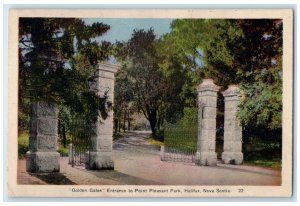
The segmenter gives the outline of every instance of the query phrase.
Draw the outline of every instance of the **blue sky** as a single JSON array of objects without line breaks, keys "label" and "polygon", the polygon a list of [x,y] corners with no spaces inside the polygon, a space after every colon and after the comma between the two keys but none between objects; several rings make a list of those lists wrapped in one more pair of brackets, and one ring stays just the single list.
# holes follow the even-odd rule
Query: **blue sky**
[{"label": "blue sky", "polygon": [[151,28],[152,27],[153,28],[155,33],[158,37],[169,32],[170,32],[170,23],[171,23],[173,19],[136,19],[118,18],[114,19],[110,18],[90,18],[88,19],[84,19],[84,20],[87,24],[91,24],[95,22],[102,22],[111,26],[111,29],[105,34],[98,39],[100,40],[104,40],[109,41],[113,43],[117,41],[127,41],[131,36],[134,29],[142,29],[147,30]]}]

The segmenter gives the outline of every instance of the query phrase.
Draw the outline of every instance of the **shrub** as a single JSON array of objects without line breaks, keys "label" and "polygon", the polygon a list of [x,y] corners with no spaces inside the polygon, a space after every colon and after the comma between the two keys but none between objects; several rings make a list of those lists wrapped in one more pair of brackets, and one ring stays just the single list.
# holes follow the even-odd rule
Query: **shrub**
[{"label": "shrub", "polygon": [[65,148],[62,146],[61,145],[57,151],[59,154],[60,152],[61,157],[67,157],[69,152],[68,148]]},{"label": "shrub", "polygon": [[28,130],[23,130],[25,131],[19,131],[18,140],[18,158],[21,159],[25,158],[26,153],[29,149],[29,134]]}]

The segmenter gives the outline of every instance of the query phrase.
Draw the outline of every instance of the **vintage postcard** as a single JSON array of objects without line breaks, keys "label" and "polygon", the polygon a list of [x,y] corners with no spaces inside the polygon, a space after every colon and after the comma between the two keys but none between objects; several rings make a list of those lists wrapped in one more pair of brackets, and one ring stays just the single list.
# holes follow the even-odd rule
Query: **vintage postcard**
[{"label": "vintage postcard", "polygon": [[8,193],[10,197],[247,197],[290,197],[292,193],[293,112],[293,11],[288,9],[218,9],[214,10],[200,9],[11,9],[9,15],[9,48],[8,159]]}]

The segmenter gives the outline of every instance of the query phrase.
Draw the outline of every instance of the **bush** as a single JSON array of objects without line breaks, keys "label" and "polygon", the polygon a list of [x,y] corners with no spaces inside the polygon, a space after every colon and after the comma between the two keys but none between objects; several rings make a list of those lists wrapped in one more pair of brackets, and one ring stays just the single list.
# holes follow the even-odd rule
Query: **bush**
[{"label": "bush", "polygon": [[190,107],[185,107],[183,111],[183,114],[182,118],[176,123],[182,126],[184,126],[197,125],[198,121],[198,108],[194,107],[188,108]]},{"label": "bush", "polygon": [[276,168],[280,168],[281,166],[282,152],[282,145],[280,140],[278,139],[265,139],[254,136],[248,138],[247,139],[246,137],[243,145],[244,159],[244,163],[249,163],[261,166],[266,166]]},{"label": "bush", "polygon": [[57,152],[60,153],[61,157],[67,157],[69,152],[69,149],[67,148],[62,147],[64,146],[60,146]]},{"label": "bush", "polygon": [[120,133],[113,133],[113,141],[120,139],[123,135]]},{"label": "bush", "polygon": [[25,158],[26,152],[29,151],[29,134],[28,130],[23,130],[25,131],[19,131],[18,140],[18,158],[21,159]]},{"label": "bush", "polygon": [[158,131],[157,129],[156,136],[151,135],[151,137],[150,138],[156,141],[158,141],[163,142],[164,140],[164,129],[159,129]]}]

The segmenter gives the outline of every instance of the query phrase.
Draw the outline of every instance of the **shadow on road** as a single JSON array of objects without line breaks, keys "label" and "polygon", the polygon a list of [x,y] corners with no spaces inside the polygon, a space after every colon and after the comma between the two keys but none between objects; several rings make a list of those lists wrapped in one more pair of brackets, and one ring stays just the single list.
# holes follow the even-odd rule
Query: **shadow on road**
[{"label": "shadow on road", "polygon": [[81,170],[85,172],[89,173],[95,176],[100,179],[112,180],[113,181],[118,182],[118,184],[123,185],[161,185],[163,184],[154,181],[148,180],[141,178],[133,176],[123,173],[119,172],[115,170],[88,170],[80,168],[76,168],[76,169]]},{"label": "shadow on road", "polygon": [[73,182],[65,176],[63,174],[59,173],[41,173],[37,174],[32,174],[30,175],[34,176],[39,179],[47,183],[47,184],[60,185],[75,185],[77,184]]}]

